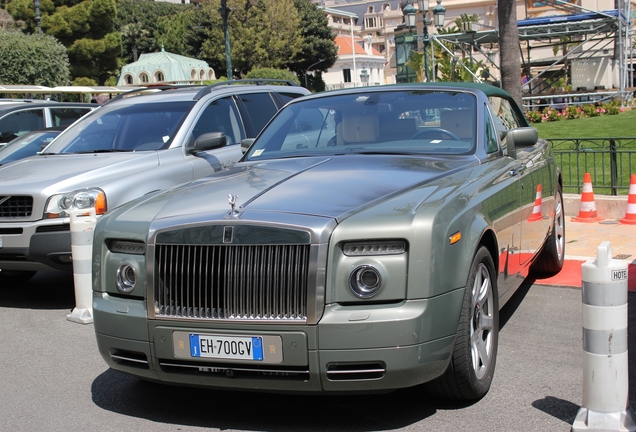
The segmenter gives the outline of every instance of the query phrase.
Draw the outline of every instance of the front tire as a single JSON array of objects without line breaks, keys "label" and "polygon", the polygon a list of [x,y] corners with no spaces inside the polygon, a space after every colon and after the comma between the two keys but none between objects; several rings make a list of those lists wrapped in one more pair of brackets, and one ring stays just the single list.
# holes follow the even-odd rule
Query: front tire
[{"label": "front tire", "polygon": [[498,343],[499,318],[498,299],[495,268],[491,255],[485,247],[480,247],[473,260],[468,279],[453,354],[447,369],[443,375],[428,384],[429,391],[437,396],[457,400],[474,400],[479,399],[487,393],[491,385],[495,368]]}]

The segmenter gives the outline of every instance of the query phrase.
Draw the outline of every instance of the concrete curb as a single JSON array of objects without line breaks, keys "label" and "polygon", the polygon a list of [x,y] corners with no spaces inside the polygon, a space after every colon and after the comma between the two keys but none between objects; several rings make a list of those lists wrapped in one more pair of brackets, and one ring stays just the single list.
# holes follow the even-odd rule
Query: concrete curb
[{"label": "concrete curb", "polygon": [[[622,196],[595,195],[594,198],[598,216],[604,219],[621,219],[625,217],[625,215],[627,204],[627,195]],[[565,215],[575,217],[579,215],[581,196],[577,194],[564,194],[563,198],[564,202]]]}]

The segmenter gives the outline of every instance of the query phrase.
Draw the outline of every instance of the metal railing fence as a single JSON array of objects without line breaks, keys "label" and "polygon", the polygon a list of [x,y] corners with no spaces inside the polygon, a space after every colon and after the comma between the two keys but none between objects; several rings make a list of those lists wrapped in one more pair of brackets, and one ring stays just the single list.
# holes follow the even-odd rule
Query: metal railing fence
[{"label": "metal railing fence", "polygon": [[590,172],[594,193],[609,195],[626,195],[629,191],[631,173],[636,173],[636,137],[613,137],[611,138],[546,138],[551,145],[554,155],[563,172],[564,192],[581,194],[582,190],[584,174]]}]

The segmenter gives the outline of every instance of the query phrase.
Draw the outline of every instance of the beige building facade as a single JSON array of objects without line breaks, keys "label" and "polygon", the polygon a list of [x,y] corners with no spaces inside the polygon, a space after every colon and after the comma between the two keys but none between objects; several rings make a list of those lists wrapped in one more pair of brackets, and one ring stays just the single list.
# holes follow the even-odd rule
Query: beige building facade
[{"label": "beige building facade", "polygon": [[[531,97],[533,93],[527,93],[534,87],[534,94],[547,91],[553,87],[560,90],[563,82],[568,82],[571,90],[593,90],[597,91],[633,87],[633,48],[632,18],[636,1],[620,0],[616,9],[614,0],[569,0],[565,2],[554,0],[516,0],[520,29],[520,47],[523,66],[532,82],[526,88],[526,96]],[[335,34],[349,36],[363,46],[366,40],[373,50],[385,58],[383,83],[396,83],[397,74],[395,58],[396,48],[396,34],[406,31],[421,35],[424,31],[421,13],[417,13],[416,28],[405,30],[402,9],[407,0],[364,1],[348,2],[334,0],[320,2]],[[477,79],[499,80],[498,14],[496,0],[442,0],[441,4],[445,9],[444,29],[456,26],[455,21],[463,17],[477,17],[469,27],[457,28],[457,34],[438,37],[438,30],[432,25],[428,25],[428,33],[435,35],[430,45],[434,50],[444,50],[440,42],[449,42],[460,61],[481,61],[488,66],[489,75],[485,78],[477,75]],[[436,0],[431,0],[426,17],[432,21]],[[329,71],[330,85],[337,85],[337,73]],[[567,70],[567,80],[558,80],[559,70]],[[423,52],[423,44],[418,42],[418,51]],[[352,85],[364,85],[354,79]],[[413,6],[417,9],[417,1],[413,0]]]}]

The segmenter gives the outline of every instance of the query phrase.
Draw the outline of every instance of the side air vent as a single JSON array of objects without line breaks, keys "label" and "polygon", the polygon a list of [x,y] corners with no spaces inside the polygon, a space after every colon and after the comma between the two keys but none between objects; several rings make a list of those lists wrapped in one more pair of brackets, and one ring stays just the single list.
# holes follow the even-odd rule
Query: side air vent
[{"label": "side air vent", "polygon": [[385,364],[378,362],[372,363],[357,363],[335,364],[329,364],[327,367],[327,378],[331,381],[352,381],[375,380],[383,378],[386,372]]},{"label": "side air vent", "polygon": [[111,354],[111,359],[116,363],[120,365],[137,368],[144,369],[149,369],[149,366],[147,357],[144,353],[138,352],[119,350],[114,350]]}]

